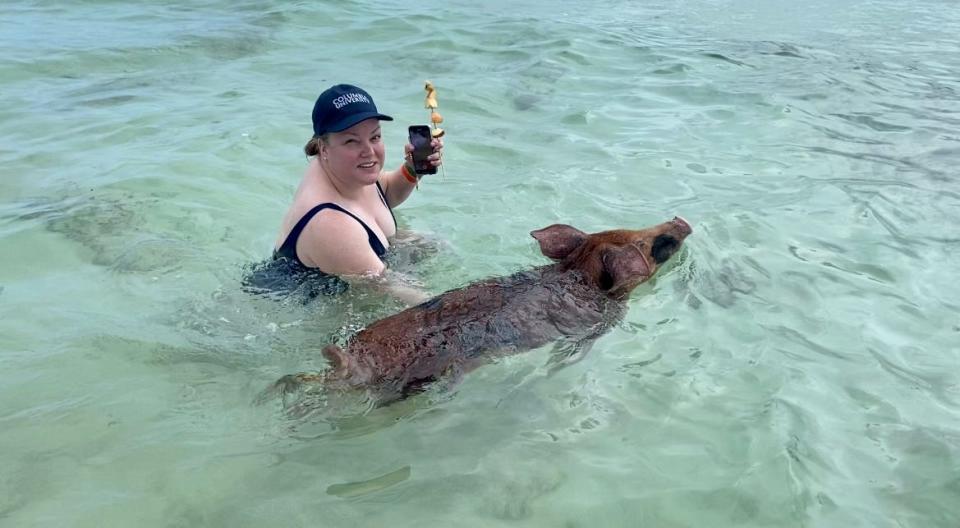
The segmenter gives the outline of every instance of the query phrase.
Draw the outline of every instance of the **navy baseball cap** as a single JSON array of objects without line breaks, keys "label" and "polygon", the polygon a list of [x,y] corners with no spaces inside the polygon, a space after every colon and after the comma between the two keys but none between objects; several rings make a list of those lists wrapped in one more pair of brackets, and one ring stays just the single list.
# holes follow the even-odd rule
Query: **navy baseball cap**
[{"label": "navy baseball cap", "polygon": [[320,136],[326,133],[342,131],[364,120],[374,118],[381,120],[392,121],[392,117],[379,113],[371,96],[361,88],[346,84],[339,84],[329,88],[320,94],[314,106],[312,114],[313,127],[315,136]]}]

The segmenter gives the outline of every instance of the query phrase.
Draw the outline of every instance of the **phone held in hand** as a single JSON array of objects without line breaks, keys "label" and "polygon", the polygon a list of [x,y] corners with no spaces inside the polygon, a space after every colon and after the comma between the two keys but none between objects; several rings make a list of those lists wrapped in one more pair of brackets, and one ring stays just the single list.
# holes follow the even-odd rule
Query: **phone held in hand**
[{"label": "phone held in hand", "polygon": [[436,174],[437,168],[431,164],[427,157],[433,153],[433,148],[431,144],[432,137],[430,127],[426,125],[412,125],[408,127],[409,139],[410,144],[414,147],[412,154],[412,159],[415,171],[418,175],[429,174]]}]

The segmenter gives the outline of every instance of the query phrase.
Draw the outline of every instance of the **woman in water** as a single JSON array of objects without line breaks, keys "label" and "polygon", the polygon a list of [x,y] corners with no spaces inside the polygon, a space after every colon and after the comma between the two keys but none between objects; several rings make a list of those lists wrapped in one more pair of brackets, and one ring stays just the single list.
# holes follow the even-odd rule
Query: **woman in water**
[{"label": "woman in water", "polygon": [[[338,84],[324,91],[316,101],[312,114],[314,135],[304,147],[309,162],[292,204],[284,216],[276,242],[272,264],[282,264],[288,272],[302,277],[327,278],[327,283],[339,285],[333,291],[343,291],[347,283],[366,282],[383,287],[401,300],[412,303],[422,301],[426,296],[389,273],[384,258],[397,229],[392,210],[411,194],[419,179],[411,163],[412,144],[405,145],[405,163],[393,170],[384,170],[385,149],[382,139],[380,121],[393,121],[389,116],[379,113],[371,96],[357,86]],[[435,138],[431,142],[434,152],[427,158],[434,167],[441,165],[442,140]]]}]

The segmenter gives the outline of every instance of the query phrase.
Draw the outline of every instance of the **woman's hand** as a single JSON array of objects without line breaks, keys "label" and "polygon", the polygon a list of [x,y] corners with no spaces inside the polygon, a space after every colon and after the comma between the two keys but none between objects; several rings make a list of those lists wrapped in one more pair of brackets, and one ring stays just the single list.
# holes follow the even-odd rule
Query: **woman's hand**
[{"label": "woman's hand", "polygon": [[[427,158],[433,167],[439,167],[442,163],[442,156],[443,142],[442,138],[431,138],[431,146],[433,149],[433,153]],[[407,163],[412,167],[413,163],[412,159],[414,147],[411,143],[407,143],[404,147],[404,157]]]},{"label": "woman's hand", "polygon": [[[416,173],[413,158],[414,145],[407,143],[404,147],[404,164],[399,168],[386,174],[383,183],[386,200],[390,207],[395,207],[404,202],[416,186],[422,175]],[[439,167],[442,163],[442,155],[443,141],[439,138],[432,138],[430,144],[434,151],[426,158],[433,167]]]}]

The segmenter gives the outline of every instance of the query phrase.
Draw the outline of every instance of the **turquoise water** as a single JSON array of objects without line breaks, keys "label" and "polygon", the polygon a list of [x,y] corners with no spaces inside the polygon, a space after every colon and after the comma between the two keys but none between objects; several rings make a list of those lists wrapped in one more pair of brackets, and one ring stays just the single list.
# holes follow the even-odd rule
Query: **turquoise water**
[{"label": "turquoise water", "polygon": [[[0,5],[0,393],[0,526],[778,526],[951,527],[960,525],[960,250],[960,9],[951,1],[678,2],[416,2],[196,2],[158,6],[106,1],[45,3],[11,0]],[[586,360],[548,376],[544,348],[473,371],[452,393],[440,392],[363,416],[302,420],[285,417],[277,405],[252,406],[253,397],[280,375],[324,366],[317,350],[399,307],[371,293],[306,304],[250,296],[238,288],[247,265],[266,257],[305,163],[300,150],[310,134],[309,113],[318,91],[338,81],[362,84],[397,121],[384,129],[389,160],[399,164],[407,123],[424,123],[422,81],[434,81],[446,123],[445,175],[431,176],[398,212],[401,227],[430,238],[441,251],[416,264],[401,258],[396,267],[433,292],[544,262],[527,233],[558,221],[588,230],[646,226],[682,214],[696,229],[673,266],[633,294],[627,320],[598,343]]]}]

